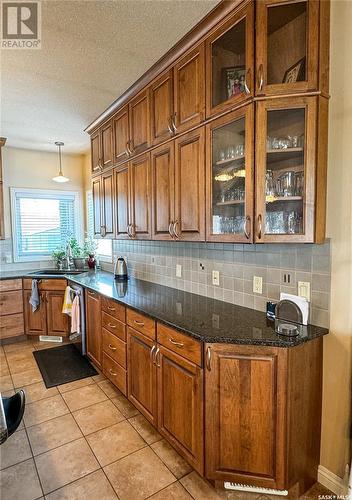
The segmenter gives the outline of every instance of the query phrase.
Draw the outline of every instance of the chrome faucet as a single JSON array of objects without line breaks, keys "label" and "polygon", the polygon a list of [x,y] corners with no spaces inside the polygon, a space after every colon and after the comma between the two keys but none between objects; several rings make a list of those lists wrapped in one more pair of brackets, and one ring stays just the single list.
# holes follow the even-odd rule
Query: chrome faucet
[{"label": "chrome faucet", "polygon": [[72,250],[70,245],[68,242],[66,249],[66,257],[65,255],[66,267],[69,271],[73,266]]}]

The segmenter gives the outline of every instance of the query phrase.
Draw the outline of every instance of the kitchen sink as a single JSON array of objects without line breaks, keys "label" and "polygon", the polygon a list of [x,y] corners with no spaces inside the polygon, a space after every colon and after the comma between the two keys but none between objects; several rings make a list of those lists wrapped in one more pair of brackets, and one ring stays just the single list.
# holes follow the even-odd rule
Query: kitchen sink
[{"label": "kitchen sink", "polygon": [[29,273],[29,275],[53,276],[54,275],[77,275],[86,272],[86,270],[76,270],[78,269],[72,270],[63,270],[51,269],[48,269],[44,270],[40,270]]}]

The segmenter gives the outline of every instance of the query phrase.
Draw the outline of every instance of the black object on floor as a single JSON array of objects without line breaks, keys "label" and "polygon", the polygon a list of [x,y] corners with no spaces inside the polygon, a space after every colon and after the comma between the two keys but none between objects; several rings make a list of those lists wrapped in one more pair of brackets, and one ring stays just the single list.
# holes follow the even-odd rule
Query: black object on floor
[{"label": "black object on floor", "polygon": [[33,353],[47,388],[53,387],[92,376],[97,375],[98,373],[86,357],[85,358],[73,344],[68,344],[61,346],[35,351]]},{"label": "black object on floor", "polygon": [[2,403],[4,412],[4,416],[6,421],[6,429],[1,428],[0,443],[1,444],[16,431],[20,424],[23,417],[24,412],[25,408],[25,393],[22,389],[11,397],[2,397]]}]

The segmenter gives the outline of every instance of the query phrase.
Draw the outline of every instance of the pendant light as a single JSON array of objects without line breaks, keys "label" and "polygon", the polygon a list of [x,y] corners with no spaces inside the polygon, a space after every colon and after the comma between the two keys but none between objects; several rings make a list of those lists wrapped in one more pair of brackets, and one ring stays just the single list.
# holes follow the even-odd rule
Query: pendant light
[{"label": "pendant light", "polygon": [[68,182],[69,180],[69,178],[64,176],[62,170],[61,148],[64,144],[63,142],[55,142],[55,145],[58,146],[59,154],[59,172],[58,176],[54,177],[53,178],[52,180],[56,182],[61,183]]}]

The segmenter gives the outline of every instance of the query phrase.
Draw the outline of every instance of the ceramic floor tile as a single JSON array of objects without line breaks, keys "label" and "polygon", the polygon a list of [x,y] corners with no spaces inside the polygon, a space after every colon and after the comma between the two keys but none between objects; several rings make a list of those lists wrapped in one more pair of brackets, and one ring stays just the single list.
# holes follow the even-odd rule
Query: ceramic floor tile
[{"label": "ceramic floor tile", "polygon": [[6,356],[9,367],[11,373],[18,373],[38,368],[37,364],[34,358],[32,351],[26,350],[28,351],[17,351],[9,353]]},{"label": "ceramic floor tile", "polygon": [[22,388],[25,392],[26,396],[26,404],[32,403],[46,398],[54,396],[59,394],[57,388],[55,387],[47,389],[44,382],[37,382],[37,383],[26,386]]},{"label": "ceramic floor tile", "polygon": [[11,375],[10,374],[9,369],[5,359],[1,359],[0,364],[0,377],[5,376]]},{"label": "ceramic floor tile", "polygon": [[31,449],[30,448],[26,433],[23,429],[11,435],[1,446],[0,453],[0,470],[26,460],[32,457]]},{"label": "ceramic floor tile", "polygon": [[43,489],[45,494],[49,493],[98,469],[99,465],[84,438],[82,438],[45,453],[36,457],[35,460]]},{"label": "ceramic floor tile", "polygon": [[11,390],[14,388],[11,376],[9,375],[3,375],[5,376],[0,376],[0,393]]},{"label": "ceramic floor tile", "polygon": [[29,385],[42,381],[42,377],[40,372],[38,368],[33,368],[29,370],[28,370],[18,373],[12,374],[13,383],[16,388],[25,386]]},{"label": "ceramic floor tile", "polygon": [[179,482],[172,484],[149,498],[155,500],[192,500],[192,498],[184,488]]},{"label": "ceramic floor tile", "polygon": [[57,395],[52,397],[48,398],[26,405],[24,417],[24,422],[27,427],[41,423],[56,417],[64,415],[70,412],[69,411],[65,403],[60,395]]},{"label": "ceramic floor tile", "polygon": [[81,388],[70,391],[63,394],[62,395],[70,410],[72,412],[77,410],[97,403],[108,399],[102,390],[96,384],[92,384]]},{"label": "ceramic floor tile", "polygon": [[117,408],[110,400],[108,400],[74,412],[73,415],[84,435],[90,434],[97,431],[115,424],[125,419],[121,412]]},{"label": "ceramic floor tile", "polygon": [[142,437],[149,445],[157,441],[161,441],[162,437],[156,430],[147,420],[144,416],[140,414],[128,420],[131,424]]},{"label": "ceramic floor tile", "polygon": [[57,387],[60,393],[64,393],[73,390],[81,388],[91,384],[94,383],[92,377],[88,377],[83,379],[78,380],[65,384],[60,385]]},{"label": "ceramic floor tile", "polygon": [[82,437],[82,434],[72,415],[67,414],[33,426],[27,429],[28,435],[34,455],[46,452],[52,449]]},{"label": "ceramic floor tile", "polygon": [[104,468],[106,474],[114,488],[118,496],[122,500],[137,500],[144,499],[150,496],[176,481],[176,479],[150,448],[146,447]]},{"label": "ceramic floor tile", "polygon": [[124,421],[101,430],[86,437],[87,440],[99,462],[103,466],[109,464],[146,446],[145,442],[127,421]]},{"label": "ceramic floor tile", "polygon": [[99,470],[55,491],[46,496],[46,500],[98,500],[119,500],[102,470]]},{"label": "ceramic floor tile", "polygon": [[110,400],[114,403],[114,404],[121,412],[126,418],[130,418],[139,414],[139,412],[135,407],[124,395],[120,393],[115,397]]},{"label": "ceramic floor tile", "polygon": [[8,468],[0,472],[0,482],[1,500],[33,500],[41,497],[43,493],[41,488],[33,459],[31,459]]},{"label": "ceramic floor tile", "polygon": [[109,398],[113,398],[122,393],[107,379],[101,382],[98,382],[99,387],[100,387]]},{"label": "ceramic floor tile", "polygon": [[221,498],[217,493],[215,489],[206,481],[201,478],[194,470],[193,472],[181,479],[180,482],[195,500],[218,500]]},{"label": "ceramic floor tile", "polygon": [[192,471],[192,467],[179,455],[169,443],[164,440],[155,443],[151,445],[152,448],[159,457],[171,471],[175,476],[175,477],[179,479]]},{"label": "ceramic floor tile", "polygon": [[93,376],[92,378],[96,383],[106,380],[105,374],[104,376],[103,373],[102,373],[96,368],[98,372],[98,375]]},{"label": "ceramic floor tile", "polygon": [[33,345],[31,341],[29,340],[27,341],[17,342],[15,343],[4,345],[4,350],[5,354],[6,354],[17,351],[28,351],[30,352],[35,350]]}]

